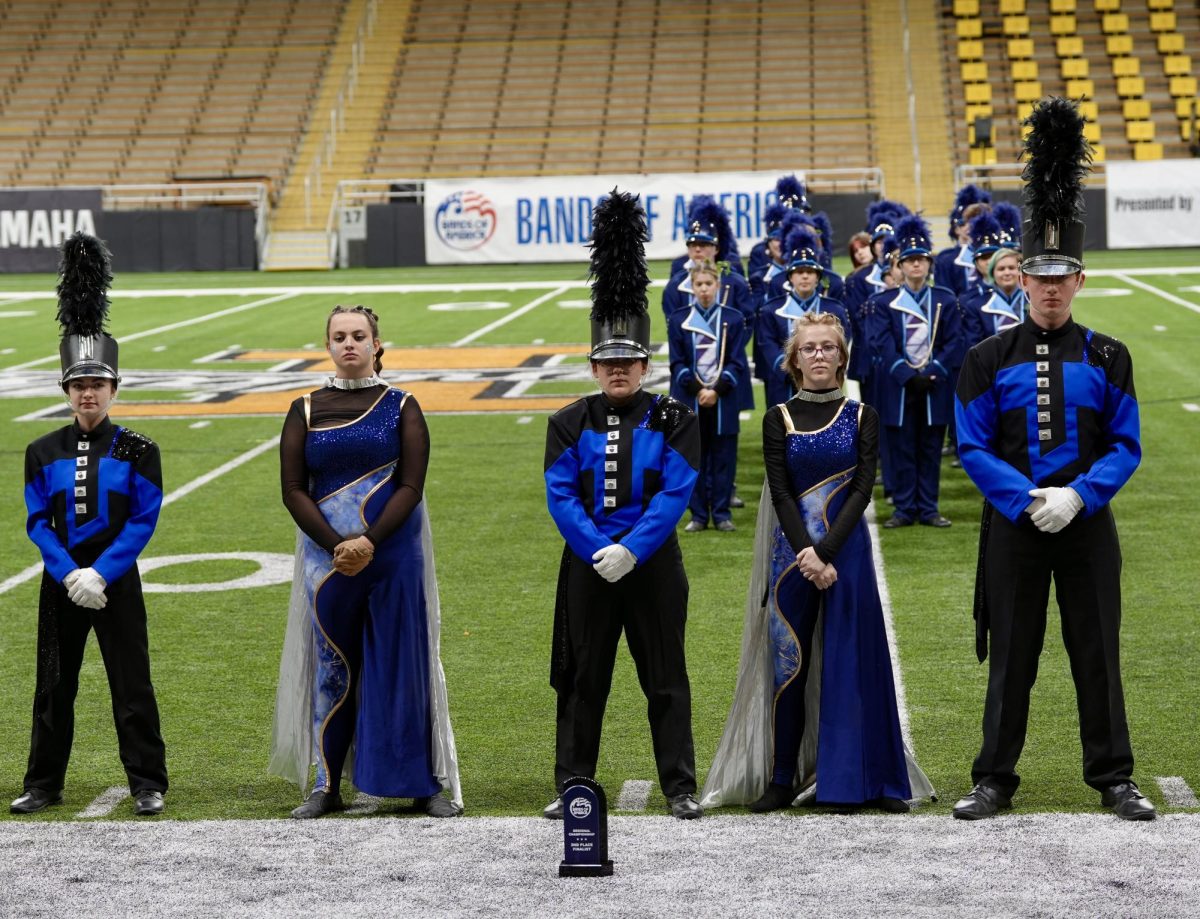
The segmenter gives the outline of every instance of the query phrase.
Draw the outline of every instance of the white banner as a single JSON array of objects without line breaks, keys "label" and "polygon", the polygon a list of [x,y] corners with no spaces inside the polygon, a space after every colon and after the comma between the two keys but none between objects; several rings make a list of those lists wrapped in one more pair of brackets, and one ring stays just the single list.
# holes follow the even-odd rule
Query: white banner
[{"label": "white banner", "polygon": [[767,172],[640,175],[561,176],[556,177],[429,180],[425,183],[425,249],[428,264],[464,263],[587,262],[593,207],[614,188],[640,195],[647,214],[650,240],[645,251],[648,259],[671,259],[685,252],[687,204],[695,194],[711,195],[727,208],[742,257],[764,236],[762,215],[774,199],[778,171]]},{"label": "white banner", "polygon": [[1109,249],[1190,246],[1200,246],[1200,159],[1145,162],[1110,162],[1105,163],[1106,175],[1107,244]]}]

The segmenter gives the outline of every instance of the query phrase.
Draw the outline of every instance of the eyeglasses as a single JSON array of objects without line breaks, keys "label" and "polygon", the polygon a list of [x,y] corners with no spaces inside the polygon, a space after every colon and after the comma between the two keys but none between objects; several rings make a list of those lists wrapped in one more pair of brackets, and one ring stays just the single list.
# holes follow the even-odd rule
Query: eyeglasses
[{"label": "eyeglasses", "polygon": [[812,358],[818,354],[831,357],[838,354],[839,350],[839,346],[835,344],[820,346],[806,344],[798,348],[799,353],[806,358]]}]

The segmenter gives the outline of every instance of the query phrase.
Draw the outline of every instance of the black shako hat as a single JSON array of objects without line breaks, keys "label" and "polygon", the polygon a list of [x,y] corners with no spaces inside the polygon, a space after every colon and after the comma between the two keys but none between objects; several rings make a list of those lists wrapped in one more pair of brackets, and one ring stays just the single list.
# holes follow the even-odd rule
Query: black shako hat
[{"label": "black shako hat", "polygon": [[60,385],[65,389],[71,380],[83,377],[96,377],[120,381],[118,370],[118,342],[104,330],[109,304],[107,293],[112,280],[110,269],[110,253],[99,239],[77,231],[62,244],[57,291],[59,301],[57,319],[63,329],[60,350],[62,374]]},{"label": "black shako hat", "polygon": [[1023,151],[1027,161],[1022,175],[1026,218],[1022,233],[1022,273],[1038,276],[1058,276],[1071,274],[1083,270],[1084,225],[1083,179],[1091,170],[1092,150],[1084,135],[1084,120],[1075,102],[1059,97],[1051,97],[1039,102],[1024,123],[1030,127]]},{"label": "black shako hat", "polygon": [[650,317],[647,311],[647,289],[650,283],[643,247],[648,238],[646,216],[638,196],[615,189],[599,203],[594,211],[590,270],[592,310],[591,315],[591,360],[631,358],[646,359],[650,356]]}]

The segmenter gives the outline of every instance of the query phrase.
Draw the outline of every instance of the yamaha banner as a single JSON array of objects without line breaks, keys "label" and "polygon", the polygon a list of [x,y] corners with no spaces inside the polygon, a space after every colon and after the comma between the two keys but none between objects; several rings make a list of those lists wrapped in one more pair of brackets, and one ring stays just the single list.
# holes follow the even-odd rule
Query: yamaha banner
[{"label": "yamaha banner", "polygon": [[646,247],[647,259],[669,259],[684,254],[688,203],[694,195],[707,194],[717,199],[727,210],[743,257],[752,245],[764,238],[763,213],[774,200],[779,170],[769,172],[639,175],[560,176],[556,177],[428,180],[425,186],[425,247],[428,264],[466,263],[586,262],[594,206],[615,187],[639,195],[647,214],[650,239]]},{"label": "yamaha banner", "polygon": [[1134,248],[1200,246],[1200,159],[1145,162],[1106,162],[1106,200],[1108,248]]},{"label": "yamaha banner", "polygon": [[62,189],[0,189],[0,273],[52,273],[57,271],[59,262],[59,245],[78,230],[95,236],[96,217],[101,211],[101,189],[66,188]]}]

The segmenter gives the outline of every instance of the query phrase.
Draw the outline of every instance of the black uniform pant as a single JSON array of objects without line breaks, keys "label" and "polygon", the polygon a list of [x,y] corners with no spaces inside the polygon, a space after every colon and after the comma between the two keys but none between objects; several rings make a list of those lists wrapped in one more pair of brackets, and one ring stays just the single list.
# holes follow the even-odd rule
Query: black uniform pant
[{"label": "black uniform pant", "polygon": [[1011,796],[1020,782],[1015,770],[1026,736],[1029,705],[1044,639],[1050,583],[1052,579],[1061,615],[1063,637],[1076,690],[1083,755],[1083,775],[1087,784],[1099,790],[1130,779],[1133,766],[1119,665],[1120,595],[1121,554],[1112,512],[1106,507],[1090,517],[1077,519],[1057,534],[1040,533],[1027,519],[1016,525],[994,512],[985,553],[985,587],[990,619],[990,668],[983,723],[983,745],[973,767],[973,781],[988,784]]},{"label": "black uniform pant", "polygon": [[150,677],[146,614],[139,575],[135,567],[106,588],[107,605],[101,610],[87,610],[70,602],[65,587],[43,572],[41,615],[53,617],[39,631],[39,662],[57,646],[58,678],[52,687],[43,685],[42,673],[34,702],[31,746],[24,789],[37,788],[56,795],[63,787],[74,734],[74,705],[88,632],[94,628],[108,678],[120,755],[132,794],[150,790],[167,791],[168,783],[158,709]]},{"label": "black uniform pant", "polygon": [[619,638],[623,629],[648,704],[647,710],[661,788],[667,797],[696,792],[690,689],[685,660],[685,631],[688,585],[678,544],[673,538],[654,555],[615,584],[605,581],[583,560],[572,554],[567,579],[567,623],[571,665],[560,686],[557,699],[556,784],[560,792],[570,777],[595,777],[604,712],[609,693]]}]

